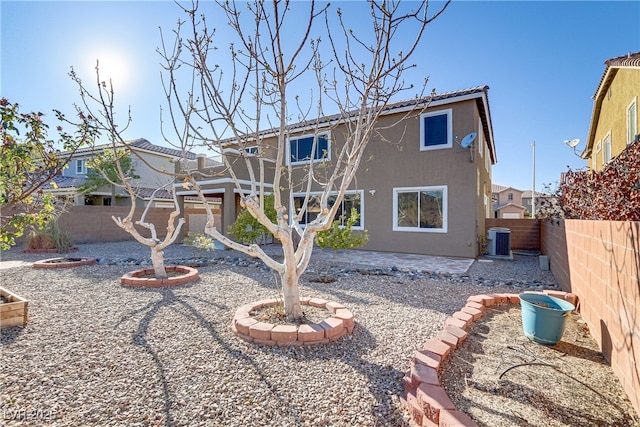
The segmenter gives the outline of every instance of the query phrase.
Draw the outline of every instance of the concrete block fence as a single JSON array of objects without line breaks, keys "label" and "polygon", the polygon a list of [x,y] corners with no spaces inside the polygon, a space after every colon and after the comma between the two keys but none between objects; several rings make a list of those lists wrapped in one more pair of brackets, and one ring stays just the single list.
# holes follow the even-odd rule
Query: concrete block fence
[{"label": "concrete block fence", "polygon": [[588,325],[592,335],[618,378],[636,410],[640,413],[640,222],[620,221],[560,220],[546,220],[541,223],[541,251],[549,257],[551,271],[561,288],[577,295],[580,303],[578,308],[582,318]]}]

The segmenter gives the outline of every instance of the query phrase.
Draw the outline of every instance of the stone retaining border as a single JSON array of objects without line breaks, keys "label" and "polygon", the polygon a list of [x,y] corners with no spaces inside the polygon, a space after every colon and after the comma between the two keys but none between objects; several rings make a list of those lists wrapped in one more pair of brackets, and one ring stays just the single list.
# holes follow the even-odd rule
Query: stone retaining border
[{"label": "stone retaining border", "polygon": [[183,274],[179,276],[170,277],[163,279],[157,279],[154,277],[148,278],[139,276],[146,276],[154,273],[154,269],[152,268],[137,270],[124,274],[121,278],[121,284],[126,286],[135,287],[161,287],[182,285],[197,280],[199,276],[198,270],[187,266],[166,266],[165,269],[168,272],[178,272]]},{"label": "stone retaining border", "polygon": [[[69,268],[83,266],[93,265],[97,262],[95,258],[86,258],[80,257],[76,258],[60,257],[37,261],[32,264],[32,268]],[[68,260],[63,262],[60,260]]]},{"label": "stone retaining border", "polygon": [[265,307],[275,305],[280,302],[275,299],[268,299],[246,304],[238,308],[232,322],[231,326],[235,335],[249,342],[272,346],[306,346],[333,342],[353,332],[355,325],[355,319],[352,313],[341,304],[317,298],[300,298],[301,305],[308,305],[328,310],[332,315],[320,323],[312,324],[304,324],[299,326],[291,325],[275,325],[257,320],[249,314],[254,310],[258,310]]},{"label": "stone retaining border", "polygon": [[[497,304],[520,304],[519,294],[503,293],[496,294],[482,294],[469,297],[464,307],[445,320],[444,328],[437,337],[429,340],[424,344],[422,349],[415,352],[409,370],[402,379],[406,395],[402,399],[411,417],[412,425],[425,427],[448,426],[479,427],[466,413],[457,410],[441,385],[438,373],[443,363],[452,351],[456,349],[468,336],[467,331],[471,324],[482,316],[487,307]],[[552,290],[545,290],[540,293],[566,300],[576,306],[578,299],[576,294]]]}]

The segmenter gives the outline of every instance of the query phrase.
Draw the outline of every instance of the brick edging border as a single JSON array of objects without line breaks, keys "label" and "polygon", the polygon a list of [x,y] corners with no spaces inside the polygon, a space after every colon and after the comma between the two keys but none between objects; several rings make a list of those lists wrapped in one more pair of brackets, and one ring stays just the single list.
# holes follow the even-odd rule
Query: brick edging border
[{"label": "brick edging border", "polygon": [[326,309],[332,315],[320,323],[310,324],[304,324],[299,326],[291,325],[275,325],[257,320],[250,315],[251,311],[278,304],[281,301],[274,299],[266,299],[244,305],[238,308],[232,322],[231,328],[235,335],[248,342],[272,346],[306,346],[333,342],[353,332],[355,325],[355,319],[353,314],[341,304],[318,298],[300,298],[300,304]]},{"label": "brick edging border", "polygon": [[50,269],[59,268],[70,268],[74,267],[94,265],[96,262],[96,258],[88,258],[80,257],[77,261],[69,259],[68,261],[62,262],[56,262],[54,261],[67,259],[67,257],[57,257],[34,262],[32,265],[33,268],[46,268]]},{"label": "brick edging border", "polygon": [[[402,400],[406,406],[414,424],[420,426],[456,426],[477,427],[478,425],[464,412],[457,410],[440,383],[439,372],[442,365],[451,352],[457,348],[468,336],[467,331],[472,323],[481,318],[486,308],[498,304],[520,304],[519,294],[503,293],[497,294],[480,294],[469,297],[464,307],[445,320],[445,327],[436,337],[427,341],[420,350],[416,351],[411,362],[410,368],[403,378],[403,383],[406,394]],[[576,294],[551,290],[545,290],[541,293],[568,301],[576,306],[578,298]]]},{"label": "brick edging border", "polygon": [[125,286],[134,287],[161,287],[182,285],[197,280],[199,277],[199,273],[197,269],[186,266],[168,266],[164,268],[168,272],[172,271],[175,272],[184,273],[182,275],[163,279],[140,277],[138,276],[146,276],[154,273],[154,269],[150,268],[137,270],[126,273],[121,277],[121,284]]}]

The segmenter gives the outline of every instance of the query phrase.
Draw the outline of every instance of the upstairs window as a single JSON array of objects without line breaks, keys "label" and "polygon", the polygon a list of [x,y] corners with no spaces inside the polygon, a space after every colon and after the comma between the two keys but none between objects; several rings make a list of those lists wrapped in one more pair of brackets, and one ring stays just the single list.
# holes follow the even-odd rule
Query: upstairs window
[{"label": "upstairs window", "polygon": [[447,148],[451,148],[453,139],[452,134],[452,109],[438,111],[425,113],[420,116],[420,135],[421,139],[420,146],[421,151]]},{"label": "upstairs window", "polygon": [[86,174],[87,170],[86,167],[86,163],[84,159],[77,159],[76,162],[76,174]]},{"label": "upstairs window", "polygon": [[637,124],[637,98],[634,99],[627,109],[627,145],[631,144],[635,139],[638,133]]},{"label": "upstairs window", "polygon": [[307,135],[289,139],[289,158],[291,164],[313,162],[330,159],[330,146],[328,134],[320,134],[318,135]]},{"label": "upstairs window", "polygon": [[514,198],[513,193],[508,193],[507,199],[510,201],[513,201]]},{"label": "upstairs window", "polygon": [[484,146],[483,133],[483,129],[482,124],[480,121],[478,128],[477,136],[478,152],[481,158],[483,156]]},{"label": "upstairs window", "polygon": [[602,152],[603,166],[609,163],[611,159],[611,135],[610,133],[603,139],[602,144]]},{"label": "upstairs window", "polygon": [[250,154],[248,155],[256,156],[260,154],[260,147],[258,146],[250,146],[252,147],[247,147],[244,149],[245,153]]}]

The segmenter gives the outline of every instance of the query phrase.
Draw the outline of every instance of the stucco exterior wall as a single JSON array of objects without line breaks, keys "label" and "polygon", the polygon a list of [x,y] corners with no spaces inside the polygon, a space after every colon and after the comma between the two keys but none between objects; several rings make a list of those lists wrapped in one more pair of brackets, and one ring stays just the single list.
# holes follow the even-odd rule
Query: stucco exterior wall
[{"label": "stucco exterior wall", "polygon": [[[475,151],[473,163],[468,149],[463,149],[454,142],[453,147],[436,150],[420,151],[420,130],[419,115],[392,126],[398,120],[398,116],[389,116],[382,121],[383,135],[389,142],[372,140],[357,180],[358,187],[364,189],[364,225],[369,231],[370,240],[364,248],[372,250],[470,257],[476,257],[478,248],[477,236],[484,233],[485,211],[482,192],[491,188],[488,174],[484,169],[484,160]],[[424,231],[393,231],[393,209],[394,187],[446,186],[448,199],[447,220],[447,231],[443,233]],[[474,100],[432,108],[428,111],[451,108],[453,120],[453,134],[458,136],[458,141],[467,134],[478,130],[478,116]],[[372,196],[369,190],[376,190]]]},{"label": "stucco exterior wall", "polygon": [[[357,174],[349,189],[361,193],[362,222],[369,235],[369,242],[361,249],[463,257],[475,257],[479,252],[478,236],[484,235],[487,212],[491,213],[491,186],[489,152],[484,136],[475,140],[472,148],[461,148],[459,141],[470,132],[482,132],[481,122],[476,101],[472,99],[428,108],[428,112],[450,109],[452,113],[452,133],[456,138],[451,147],[424,151],[420,151],[420,111],[409,114],[405,112],[383,116],[378,123],[379,134],[373,136],[368,145]],[[429,229],[417,231],[394,231],[394,189],[440,186],[445,187],[447,198],[446,231],[435,232]],[[321,183],[332,172],[337,153],[343,145],[348,129],[343,125],[330,130],[330,142],[331,158],[326,162],[313,164],[315,178]],[[306,190],[306,180],[309,164],[292,166],[292,180],[288,181],[286,172],[280,184],[285,200],[289,198],[289,192],[300,193]],[[244,159],[236,159],[232,157],[234,171],[239,179],[249,181]],[[262,145],[267,157],[275,158],[276,138],[272,137],[263,139]],[[267,163],[265,173],[266,182],[272,183],[273,163]],[[321,187],[315,182],[311,187],[311,191],[320,191]],[[223,222],[230,215],[223,206]],[[216,183],[206,184],[202,189],[215,188]],[[478,146],[479,142],[483,143],[482,156]],[[288,206],[290,215],[294,214],[292,207]],[[295,188],[290,188],[290,182],[296,183]],[[301,131],[299,135],[305,135],[309,132]],[[255,157],[251,162],[258,162]]]},{"label": "stucco exterior wall", "polygon": [[[628,142],[627,137],[627,107],[635,100],[637,109],[640,98],[640,71],[636,69],[619,69],[602,101],[600,114],[597,123],[592,154],[588,161],[589,169],[601,170],[604,166],[603,159],[603,146],[597,147],[610,132],[611,136],[611,158],[613,158],[626,148]],[[636,116],[636,130],[640,133],[640,123],[638,123],[639,112]]]},{"label": "stucco exterior wall", "polygon": [[152,167],[161,171],[166,171],[173,174],[174,164],[170,162],[168,157],[166,156],[136,150],[144,162],[134,154],[131,155],[132,162],[135,172],[140,178],[132,181],[134,185],[145,188],[157,188],[172,182],[174,176],[167,174],[159,173],[152,169]]}]

